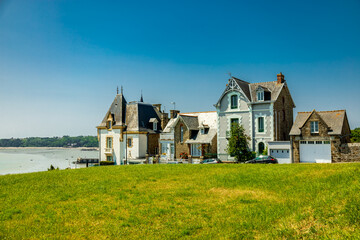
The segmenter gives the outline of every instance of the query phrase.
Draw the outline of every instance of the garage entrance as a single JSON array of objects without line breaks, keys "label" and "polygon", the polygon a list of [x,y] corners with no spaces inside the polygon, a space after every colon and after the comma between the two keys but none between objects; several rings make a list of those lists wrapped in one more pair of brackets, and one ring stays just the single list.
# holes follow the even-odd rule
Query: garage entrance
[{"label": "garage entrance", "polygon": [[300,141],[300,162],[307,163],[331,163],[331,146],[330,141]]}]

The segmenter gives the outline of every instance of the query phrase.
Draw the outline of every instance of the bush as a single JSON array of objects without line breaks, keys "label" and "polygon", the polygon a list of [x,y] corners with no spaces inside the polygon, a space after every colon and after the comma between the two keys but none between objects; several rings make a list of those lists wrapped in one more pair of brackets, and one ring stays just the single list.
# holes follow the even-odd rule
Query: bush
[{"label": "bush", "polygon": [[112,161],[100,161],[100,166],[110,165],[114,165],[114,162]]},{"label": "bush", "polygon": [[57,170],[59,170],[59,167],[55,168],[52,164],[49,169],[48,167],[48,171]]},{"label": "bush", "polygon": [[188,159],[188,154],[186,152],[182,152],[181,154],[180,152],[180,158],[183,159]]}]

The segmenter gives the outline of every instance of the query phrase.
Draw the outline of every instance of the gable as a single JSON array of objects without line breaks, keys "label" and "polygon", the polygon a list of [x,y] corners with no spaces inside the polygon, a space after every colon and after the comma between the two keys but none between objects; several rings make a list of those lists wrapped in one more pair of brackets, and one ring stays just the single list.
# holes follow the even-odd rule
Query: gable
[{"label": "gable", "polygon": [[221,103],[221,100],[229,93],[234,92],[238,92],[242,94],[248,103],[249,101],[250,103],[250,93],[248,83],[239,79],[232,77],[233,78],[229,79],[229,83],[226,86],[226,87],[218,101],[215,105],[215,107],[219,107]]}]

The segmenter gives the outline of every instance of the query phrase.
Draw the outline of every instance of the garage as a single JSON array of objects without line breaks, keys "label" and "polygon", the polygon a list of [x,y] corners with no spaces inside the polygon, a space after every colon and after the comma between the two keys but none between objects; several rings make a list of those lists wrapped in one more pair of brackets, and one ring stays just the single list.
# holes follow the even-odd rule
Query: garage
[{"label": "garage", "polygon": [[291,163],[290,158],[290,153],[289,149],[271,149],[269,154],[277,159],[279,164],[287,163]]},{"label": "garage", "polygon": [[330,141],[300,141],[300,162],[305,163],[331,163],[331,146]]}]

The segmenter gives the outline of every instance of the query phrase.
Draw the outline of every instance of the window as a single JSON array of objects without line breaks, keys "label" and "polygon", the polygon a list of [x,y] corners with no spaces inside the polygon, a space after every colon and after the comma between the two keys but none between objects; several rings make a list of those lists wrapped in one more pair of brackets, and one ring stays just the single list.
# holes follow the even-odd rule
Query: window
[{"label": "window", "polygon": [[153,130],[156,131],[157,131],[157,122],[153,122]]},{"label": "window", "polygon": [[182,125],[180,128],[180,142],[183,142],[183,138],[184,130]]},{"label": "window", "polygon": [[316,141],[316,144],[322,144],[322,141]]},{"label": "window", "polygon": [[107,156],[106,159],[108,161],[113,161],[113,156]]},{"label": "window", "polygon": [[308,141],[308,144],[314,144],[314,141]]},{"label": "window", "polygon": [[107,121],[107,128],[110,129],[112,128],[112,123],[109,119],[109,121]]},{"label": "window", "polygon": [[204,128],[201,128],[200,131],[201,134],[205,134]]},{"label": "window", "polygon": [[239,124],[239,119],[237,118],[234,118],[230,119],[231,128],[234,124]]},{"label": "window", "polygon": [[324,144],[330,144],[330,141],[324,141]]},{"label": "window", "polygon": [[164,152],[166,155],[167,151],[167,145],[166,147],[167,144],[162,143],[161,145],[161,149],[162,153],[161,151],[162,155]]},{"label": "window", "polygon": [[319,133],[319,122],[317,121],[312,121],[311,124],[311,133]]},{"label": "window", "polygon": [[257,93],[257,97],[258,101],[264,101],[264,91],[258,91]]},{"label": "window", "polygon": [[306,141],[300,141],[300,144],[306,144]]},{"label": "window", "polygon": [[264,117],[259,117],[258,120],[258,132],[264,132]]},{"label": "window", "polygon": [[194,156],[201,156],[202,150],[201,152],[202,148],[201,150],[201,144],[191,144],[191,155]]},{"label": "window", "polygon": [[106,140],[106,148],[112,148],[113,144],[112,146],[112,137],[107,137]]},{"label": "window", "polygon": [[170,144],[170,150],[171,152],[169,153],[174,154],[174,144]]},{"label": "window", "polygon": [[232,95],[231,98],[231,109],[235,109],[238,108],[238,96],[236,95]]},{"label": "window", "polygon": [[133,145],[132,138],[128,138],[127,140],[127,144],[130,149]]}]

